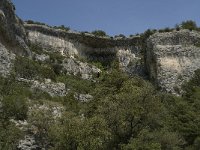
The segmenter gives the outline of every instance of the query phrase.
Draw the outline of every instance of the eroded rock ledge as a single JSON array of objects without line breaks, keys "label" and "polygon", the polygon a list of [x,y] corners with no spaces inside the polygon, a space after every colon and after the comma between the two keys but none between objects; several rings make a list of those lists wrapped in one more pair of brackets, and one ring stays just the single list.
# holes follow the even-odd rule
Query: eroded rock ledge
[{"label": "eroded rock ledge", "polygon": [[120,63],[120,68],[130,74],[138,74],[139,71],[141,75],[144,71],[144,67],[141,61],[141,52],[142,48],[141,41],[141,37],[137,36],[130,38],[126,38],[122,39],[106,37],[97,37],[91,34],[86,33],[86,34],[75,32],[69,31],[67,32],[63,30],[57,29],[43,25],[29,24],[25,24],[25,28],[27,29],[28,33],[29,40],[34,44],[40,45],[45,51],[52,52],[57,52],[64,56],[87,59],[92,61],[107,62],[111,62],[115,59],[118,59]]},{"label": "eroded rock ledge", "polygon": [[134,36],[130,38],[124,38],[120,39],[118,38],[102,37],[98,37],[93,35],[93,34],[77,32],[73,31],[66,31],[59,29],[55,29],[51,27],[43,25],[31,24],[24,24],[26,29],[29,31],[37,31],[46,35],[49,35],[57,37],[62,38],[69,40],[78,41],[76,42],[82,43],[90,47],[95,48],[104,48],[120,46],[125,46],[136,45],[141,42],[140,36]]}]

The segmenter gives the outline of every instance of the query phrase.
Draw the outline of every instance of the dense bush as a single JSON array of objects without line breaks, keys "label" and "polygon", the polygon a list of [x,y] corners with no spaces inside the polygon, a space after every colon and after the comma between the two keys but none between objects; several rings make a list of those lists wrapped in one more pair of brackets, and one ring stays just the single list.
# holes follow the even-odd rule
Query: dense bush
[{"label": "dense bush", "polygon": [[29,47],[31,51],[36,53],[37,54],[41,55],[41,54],[45,53],[42,48],[39,44],[29,44]]},{"label": "dense bush", "polygon": [[121,34],[113,36],[116,38],[120,38],[125,39],[127,37],[125,35]]},{"label": "dense bush", "polygon": [[[199,113],[200,105],[200,72],[198,69],[194,76],[184,87],[184,95],[181,97],[171,96],[173,95],[158,92],[150,83],[138,77],[129,77],[118,69],[118,63],[116,62],[111,65],[112,69],[108,70],[104,75],[97,79],[96,83],[89,81],[82,80],[73,76],[57,76],[57,81],[64,82],[71,91],[66,97],[52,97],[44,96],[36,98],[27,90],[28,86],[18,82],[14,82],[14,78],[10,77],[10,80],[1,78],[0,83],[0,92],[2,105],[0,113],[0,147],[6,148],[15,147],[22,133],[8,121],[12,118],[15,119],[27,119],[30,124],[34,126],[38,130],[35,134],[36,140],[43,147],[47,149],[86,149],[90,150],[97,149],[118,149],[127,150],[131,149],[140,150],[161,150],[186,149],[199,150],[200,128],[200,111]],[[27,117],[27,98],[33,100],[40,99],[42,104],[46,101],[53,101],[65,107],[63,114],[60,118],[55,119],[52,115],[54,108],[49,106],[46,110],[35,109],[30,112]],[[94,96],[93,100],[86,103],[77,102],[74,97],[74,92],[83,93],[90,93]],[[2,135],[9,134],[9,139]]]},{"label": "dense bush", "polygon": [[197,30],[197,27],[196,22],[195,22],[191,20],[187,20],[189,21],[184,21],[181,23],[181,27],[184,29],[195,30]]},{"label": "dense bush", "polygon": [[18,145],[19,140],[22,138],[23,138],[23,134],[21,130],[18,128],[17,128],[15,124],[8,121],[6,121],[0,117],[0,149],[3,150],[12,150],[16,149],[16,148]]},{"label": "dense bush", "polygon": [[27,114],[28,108],[26,96],[27,98],[30,94],[30,91],[28,90],[28,86],[16,81],[15,80],[12,76],[8,76],[8,78],[4,78],[0,77],[0,149],[4,150],[9,150],[16,149],[17,146],[20,139],[23,138],[23,133],[15,124],[10,121],[10,119],[14,119],[19,120],[17,119],[23,120],[27,118]]},{"label": "dense bush", "polygon": [[55,80],[56,75],[55,74],[55,73],[52,68],[46,65],[47,66],[45,66],[34,61],[30,59],[23,57],[17,57],[15,63],[15,65],[14,70],[17,76],[28,79],[34,79],[32,78],[40,80],[45,78],[49,78],[50,79]]},{"label": "dense bush", "polygon": [[96,31],[92,31],[91,33],[96,36],[101,37],[102,37],[106,36],[106,32],[105,32],[101,30],[94,30]]},{"label": "dense bush", "polygon": [[174,30],[172,29],[171,29],[168,27],[166,27],[166,28],[158,30],[158,32],[162,33],[165,32],[170,32]]},{"label": "dense bush", "polygon": [[79,117],[69,112],[64,115],[66,116],[62,118],[61,122],[58,122],[50,128],[49,134],[52,139],[54,149],[83,149],[87,150],[102,149],[106,149],[108,145],[111,138],[111,134],[107,124],[106,125],[106,121],[102,118],[97,116],[90,118],[85,118]]},{"label": "dense bush", "polygon": [[27,101],[25,97],[18,95],[14,95],[10,96],[7,96],[3,98],[2,105],[2,109],[4,114],[3,115],[9,118],[13,118],[17,120],[23,120],[27,118],[27,114],[28,108],[26,102]]},{"label": "dense bush", "polygon": [[[200,70],[196,71],[192,79],[183,85],[184,95],[178,97],[157,91],[151,83],[135,76],[130,76],[119,70],[119,63],[115,60],[108,68],[102,66],[103,63],[92,63],[103,70],[101,76],[94,81],[83,80],[78,77],[67,75],[63,75],[60,71],[63,58],[60,54],[49,53],[52,65],[45,63],[39,63],[27,58],[21,57],[16,58],[13,75],[6,78],[0,78],[0,149],[16,149],[16,145],[23,134],[15,125],[10,122],[10,119],[22,120],[27,119],[30,125],[33,125],[35,129],[34,135],[40,146],[46,149],[77,149],[90,150],[97,149],[108,150],[113,149],[132,150],[179,150],[183,149],[190,150],[200,150]],[[51,97],[46,93],[36,90],[29,90],[30,85],[21,83],[16,81],[15,77],[21,77],[31,79],[39,79],[49,78],[57,82],[61,82],[65,83],[67,89],[70,89],[68,95],[63,97]],[[52,116],[52,112],[56,112],[55,107],[43,105],[47,101],[55,102],[64,107],[62,116],[57,118]],[[75,99],[75,93],[90,94],[94,96],[93,100],[88,102],[82,103]],[[154,30],[147,30],[141,37],[143,50],[146,50],[146,40],[157,31]],[[28,103],[35,103],[35,101],[39,102],[46,109],[34,109],[28,113]],[[41,55],[42,49],[36,45],[31,47],[31,49]],[[163,32],[167,32],[171,29],[167,29]]]},{"label": "dense bush", "polygon": [[41,25],[45,25],[47,24],[36,21],[31,20],[27,20],[26,23],[29,24],[34,24]]},{"label": "dense bush", "polygon": [[70,75],[60,75],[62,76],[58,76],[57,79],[58,82],[61,82],[66,84],[66,87],[75,92],[75,91],[81,93],[90,93],[93,89],[95,85],[95,83],[90,81],[81,79],[77,77]]}]

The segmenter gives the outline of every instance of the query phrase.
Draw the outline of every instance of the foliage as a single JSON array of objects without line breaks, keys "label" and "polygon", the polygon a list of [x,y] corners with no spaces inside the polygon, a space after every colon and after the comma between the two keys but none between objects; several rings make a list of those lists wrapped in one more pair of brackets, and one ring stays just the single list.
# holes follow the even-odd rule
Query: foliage
[{"label": "foliage", "polygon": [[92,31],[91,33],[96,36],[101,37],[102,37],[106,36],[106,32],[101,30],[94,30],[96,31]]},{"label": "foliage", "polygon": [[14,95],[12,96],[7,96],[3,98],[2,105],[3,116],[11,118],[14,117],[14,119],[19,120],[23,120],[27,118],[27,114],[28,108],[26,103],[26,99],[22,96],[18,95],[19,96]]},{"label": "foliage", "polygon": [[111,134],[110,133],[108,127],[106,123],[102,118],[97,116],[90,118],[84,118],[84,116],[77,117],[77,116],[72,113],[67,113],[61,120],[63,121],[59,122],[53,126],[51,128],[49,133],[52,138],[52,143],[53,141],[54,147],[51,149],[85,149],[89,150],[98,149],[105,149],[107,144],[110,139]]},{"label": "foliage", "polygon": [[77,77],[70,75],[60,75],[62,76],[58,76],[57,79],[58,82],[61,82],[66,84],[66,88],[68,88],[72,91],[75,91],[79,93],[89,93],[93,90],[94,86],[94,83],[90,81],[81,79]]},{"label": "foliage", "polygon": [[195,45],[196,47],[200,47],[200,43],[196,43]]},{"label": "foliage", "polygon": [[195,30],[197,30],[197,27],[196,22],[195,22],[191,20],[187,20],[189,21],[184,21],[181,23],[181,27],[184,29]]},{"label": "foliage", "polygon": [[168,27],[166,27],[166,28],[158,30],[158,32],[162,33],[165,32],[170,32],[174,30],[172,29],[171,29]]},{"label": "foliage", "polygon": [[45,78],[49,78],[50,79],[55,80],[56,75],[55,74],[55,73],[51,67],[42,65],[43,64],[39,64],[39,63],[27,58],[23,57],[17,57],[15,63],[15,65],[14,70],[17,76],[28,79],[34,79],[32,78],[40,80]]},{"label": "foliage", "polygon": [[125,39],[127,37],[125,35],[121,34],[114,36],[116,38],[120,38]]},{"label": "foliage", "polygon": [[61,64],[63,61],[65,57],[60,54],[56,52],[52,52],[54,53],[48,53],[49,57],[50,55],[50,60],[52,63],[56,63]]},{"label": "foliage", "polygon": [[0,118],[0,149],[3,150],[11,150],[16,149],[17,145],[19,141],[19,139],[23,137],[23,135],[20,129],[19,129],[12,123],[4,120]]},{"label": "foliage", "polygon": [[26,23],[29,24],[34,24],[41,25],[45,25],[47,24],[36,21],[31,20],[27,20]]},{"label": "foliage", "polygon": [[30,91],[28,90],[27,86],[23,84],[16,81],[15,80],[12,76],[8,76],[10,77],[8,79],[1,77],[0,78],[0,149],[12,150],[15,149],[19,141],[23,136],[23,134],[21,130],[17,128],[15,124],[11,122],[10,123],[10,119],[17,119],[23,120],[27,118],[27,112],[28,108],[27,106],[27,102],[25,98],[26,96],[30,95]]},{"label": "foliage", "polygon": [[40,146],[45,148],[48,147],[49,142],[48,133],[47,133],[52,123],[53,125],[54,121],[52,113],[52,107],[47,105],[48,106],[47,110],[45,107],[41,108],[37,108],[31,111],[29,114],[28,122],[29,122],[31,126],[34,126],[36,131],[35,136],[37,141],[40,145]]},{"label": "foliage", "polygon": [[35,53],[40,55],[44,53],[43,49],[42,48],[39,44],[29,44],[29,47],[32,52],[36,52]]},{"label": "foliage", "polygon": [[63,25],[59,26],[54,26],[55,29],[59,29],[67,31],[71,30],[70,29],[70,27],[67,27]]},{"label": "foliage", "polygon": [[[37,63],[27,58],[17,57],[14,74],[6,78],[0,78],[0,148],[5,149],[15,149],[17,143],[24,133],[14,126],[9,120],[11,119],[22,120],[27,119],[30,125],[34,127],[34,135],[38,144],[45,149],[73,149],[90,150],[97,149],[108,150],[112,149],[131,150],[177,150],[186,149],[199,150],[200,132],[200,70],[196,71],[192,79],[183,86],[184,94],[179,97],[157,91],[152,84],[136,76],[129,76],[125,73],[119,70],[119,62],[115,61],[111,64],[110,68],[103,67],[101,63],[93,63],[104,71],[101,75],[95,82],[81,79],[71,75],[64,75],[54,70],[51,65]],[[58,82],[62,82],[66,84],[66,88],[70,90],[67,96],[61,97],[50,97],[49,95],[38,90],[29,90],[30,85],[16,81],[15,76],[17,75],[21,77],[38,79],[51,78]],[[76,100],[74,96],[75,93],[90,94],[94,97],[92,101],[82,103]],[[50,105],[43,105],[50,101],[64,108],[61,117],[54,117],[55,108]],[[28,111],[27,98],[33,104],[38,101],[41,107]],[[144,41],[156,31],[149,30],[143,35]],[[55,56],[51,63],[56,64],[58,59],[63,59],[59,56]],[[4,135],[9,134],[9,136]]]}]

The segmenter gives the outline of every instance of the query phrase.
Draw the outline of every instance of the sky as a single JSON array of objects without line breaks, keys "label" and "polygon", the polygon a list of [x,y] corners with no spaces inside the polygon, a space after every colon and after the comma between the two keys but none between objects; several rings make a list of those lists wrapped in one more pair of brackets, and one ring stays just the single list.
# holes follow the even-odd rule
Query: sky
[{"label": "sky", "polygon": [[132,34],[141,33],[148,29],[158,29],[168,27],[174,27],[176,23],[180,23],[185,20],[192,20],[196,21],[199,26],[200,24],[200,0],[12,0],[15,5],[17,14],[21,19],[26,20],[32,20],[46,23],[53,26],[64,25],[74,30],[81,31],[88,31],[101,30],[105,31],[109,35],[116,35],[121,34],[128,35]]}]

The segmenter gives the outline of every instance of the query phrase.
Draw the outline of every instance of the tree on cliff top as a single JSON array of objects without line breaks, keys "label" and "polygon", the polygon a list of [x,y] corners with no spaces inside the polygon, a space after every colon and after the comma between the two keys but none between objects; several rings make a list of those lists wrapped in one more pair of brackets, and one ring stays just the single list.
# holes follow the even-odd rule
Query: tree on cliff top
[{"label": "tree on cliff top", "polygon": [[195,21],[189,20],[188,21],[184,21],[181,23],[181,27],[184,29],[195,30],[197,30],[197,25]]},{"label": "tree on cliff top", "polygon": [[106,36],[106,32],[101,30],[94,30],[96,31],[92,31],[92,33],[93,35],[102,37]]}]

